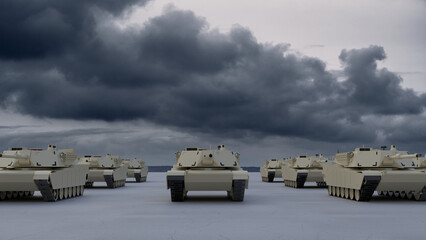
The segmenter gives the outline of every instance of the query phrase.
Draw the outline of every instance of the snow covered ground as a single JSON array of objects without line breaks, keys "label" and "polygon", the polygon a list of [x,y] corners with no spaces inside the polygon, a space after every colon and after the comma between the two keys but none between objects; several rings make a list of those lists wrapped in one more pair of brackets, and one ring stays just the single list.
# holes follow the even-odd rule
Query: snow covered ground
[{"label": "snow covered ground", "polygon": [[425,217],[426,213],[426,202],[388,199],[376,196],[371,202],[357,202],[328,196],[326,189],[309,188],[301,189],[285,188],[282,182],[270,183],[261,182],[259,173],[250,173],[250,183],[243,202],[232,202],[227,199],[225,192],[190,192],[188,201],[173,204],[170,200],[170,192],[166,190],[165,173],[149,173],[147,183],[127,183],[124,188],[108,189],[101,187],[93,189],[86,189],[84,196],[52,203],[42,201],[40,197],[33,199],[0,201],[1,220],[0,227],[0,239],[145,239],[272,239],[425,239],[426,235]]}]

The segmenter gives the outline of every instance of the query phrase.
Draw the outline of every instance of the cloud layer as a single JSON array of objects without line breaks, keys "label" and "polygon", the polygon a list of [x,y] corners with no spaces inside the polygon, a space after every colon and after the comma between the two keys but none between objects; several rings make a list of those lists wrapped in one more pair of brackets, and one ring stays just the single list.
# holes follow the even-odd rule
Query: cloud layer
[{"label": "cloud layer", "polygon": [[[386,59],[384,48],[374,45],[360,49],[342,50],[339,57],[343,67],[343,81],[337,78],[320,59],[291,53],[287,44],[260,43],[249,30],[240,26],[235,26],[226,34],[210,28],[205,20],[192,12],[169,8],[160,16],[149,19],[142,28],[119,28],[114,24],[114,20],[139,1],[74,1],[70,3],[59,3],[55,1],[40,1],[32,3],[25,1],[9,1],[0,6],[0,30],[2,37],[0,47],[0,101],[3,107],[37,117],[82,120],[128,121],[138,119],[195,133],[207,133],[213,136],[224,136],[233,138],[274,136],[295,137],[316,141],[335,142],[358,142],[397,141],[409,143],[411,138],[426,142],[416,129],[425,126],[424,111],[426,96],[401,87],[402,78],[391,71],[377,67],[377,62]],[[417,123],[412,125],[405,124],[409,120]]]}]

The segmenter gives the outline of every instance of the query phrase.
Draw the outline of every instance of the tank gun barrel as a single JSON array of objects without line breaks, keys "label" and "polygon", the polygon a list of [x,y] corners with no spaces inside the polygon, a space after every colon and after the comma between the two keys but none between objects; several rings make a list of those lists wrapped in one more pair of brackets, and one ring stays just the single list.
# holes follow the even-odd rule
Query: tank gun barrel
[{"label": "tank gun barrel", "polygon": [[404,155],[396,154],[398,155],[387,156],[388,158],[393,159],[403,159],[416,158],[420,157],[420,154],[402,154]]},{"label": "tank gun barrel", "polygon": [[15,154],[17,155],[12,155],[2,154],[2,158],[7,158],[22,159],[28,159],[28,156],[24,155],[19,155]]},{"label": "tank gun barrel", "polygon": [[383,160],[382,165],[385,166],[395,166],[393,167],[402,168],[406,166],[404,164],[397,161],[395,160],[402,159],[410,159],[417,158],[417,160],[420,156],[420,154],[395,154],[397,155],[386,156]]}]

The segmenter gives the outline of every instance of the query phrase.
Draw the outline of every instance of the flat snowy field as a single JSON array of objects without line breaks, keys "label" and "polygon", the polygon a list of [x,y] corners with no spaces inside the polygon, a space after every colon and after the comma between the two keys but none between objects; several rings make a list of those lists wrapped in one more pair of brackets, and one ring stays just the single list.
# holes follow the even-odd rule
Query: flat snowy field
[{"label": "flat snowy field", "polygon": [[296,189],[285,187],[282,182],[268,183],[261,182],[259,173],[250,173],[249,188],[246,193],[244,202],[231,202],[226,197],[226,192],[189,192],[189,199],[184,202],[174,203],[170,202],[170,192],[166,190],[165,173],[149,173],[147,183],[127,183],[124,188],[108,189],[99,184],[99,188],[85,190],[84,196],[51,203],[43,201],[39,195],[34,199],[1,201],[0,239],[145,239],[310,239],[426,239],[426,202],[389,199],[376,196],[369,202],[358,202],[328,196],[327,190],[314,188]]}]

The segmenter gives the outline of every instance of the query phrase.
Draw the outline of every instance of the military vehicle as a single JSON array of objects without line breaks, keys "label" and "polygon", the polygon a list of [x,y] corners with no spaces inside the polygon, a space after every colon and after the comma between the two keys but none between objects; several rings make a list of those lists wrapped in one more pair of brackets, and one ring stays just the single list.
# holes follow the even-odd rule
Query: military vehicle
[{"label": "military vehicle", "polygon": [[324,158],[322,154],[317,154],[313,156],[298,156],[298,157],[286,160],[286,164],[282,165],[282,175],[284,179],[284,185],[289,187],[298,188],[303,188],[306,181],[307,182],[316,182],[318,187],[326,187],[322,174],[322,168],[325,163],[328,163],[328,159]]},{"label": "military vehicle", "polygon": [[260,172],[261,176],[263,182],[273,182],[274,178],[282,178],[282,174],[281,169],[283,163],[284,165],[284,160],[280,159],[280,160],[275,159],[271,159],[273,160],[265,161],[264,165],[260,168]]},{"label": "military vehicle", "polygon": [[76,165],[77,155],[73,149],[58,149],[53,145],[48,145],[47,150],[37,149],[31,149],[23,147],[12,147],[2,153],[0,157],[0,200],[16,198],[31,197],[35,191],[39,191],[45,201],[55,201],[83,195],[85,184],[88,176],[89,170],[87,166]]},{"label": "military vehicle", "polygon": [[188,191],[227,191],[228,197],[234,201],[244,201],[244,190],[248,188],[248,172],[241,169],[240,164],[239,154],[235,152],[231,152],[226,149],[224,145],[220,145],[216,150],[209,150],[198,148],[186,148],[185,150],[176,153],[176,161],[172,169],[167,172],[167,187],[171,192],[171,201],[183,201],[186,197]]},{"label": "military vehicle", "polygon": [[396,197],[404,197],[417,200],[426,200],[426,172],[416,168],[419,154],[410,154],[405,151],[398,151],[393,144],[390,149],[386,151],[386,146],[383,146],[381,150],[367,147],[357,148],[353,152],[340,153],[336,154],[335,165],[323,166],[323,172],[324,178],[328,187],[329,195],[360,201],[369,201],[376,190],[381,195]]},{"label": "military vehicle", "polygon": [[145,182],[148,174],[148,167],[146,166],[144,161],[140,159],[135,158],[133,159],[124,159],[122,164],[128,167],[127,176],[129,178],[135,178],[136,182]]},{"label": "military vehicle", "polygon": [[106,182],[108,188],[115,188],[125,186],[125,182],[127,175],[128,167],[121,164],[123,160],[119,157],[108,154],[105,157],[88,155],[80,158],[79,163],[81,165],[88,165],[90,170],[86,184],[87,188],[93,187],[94,182]]}]

